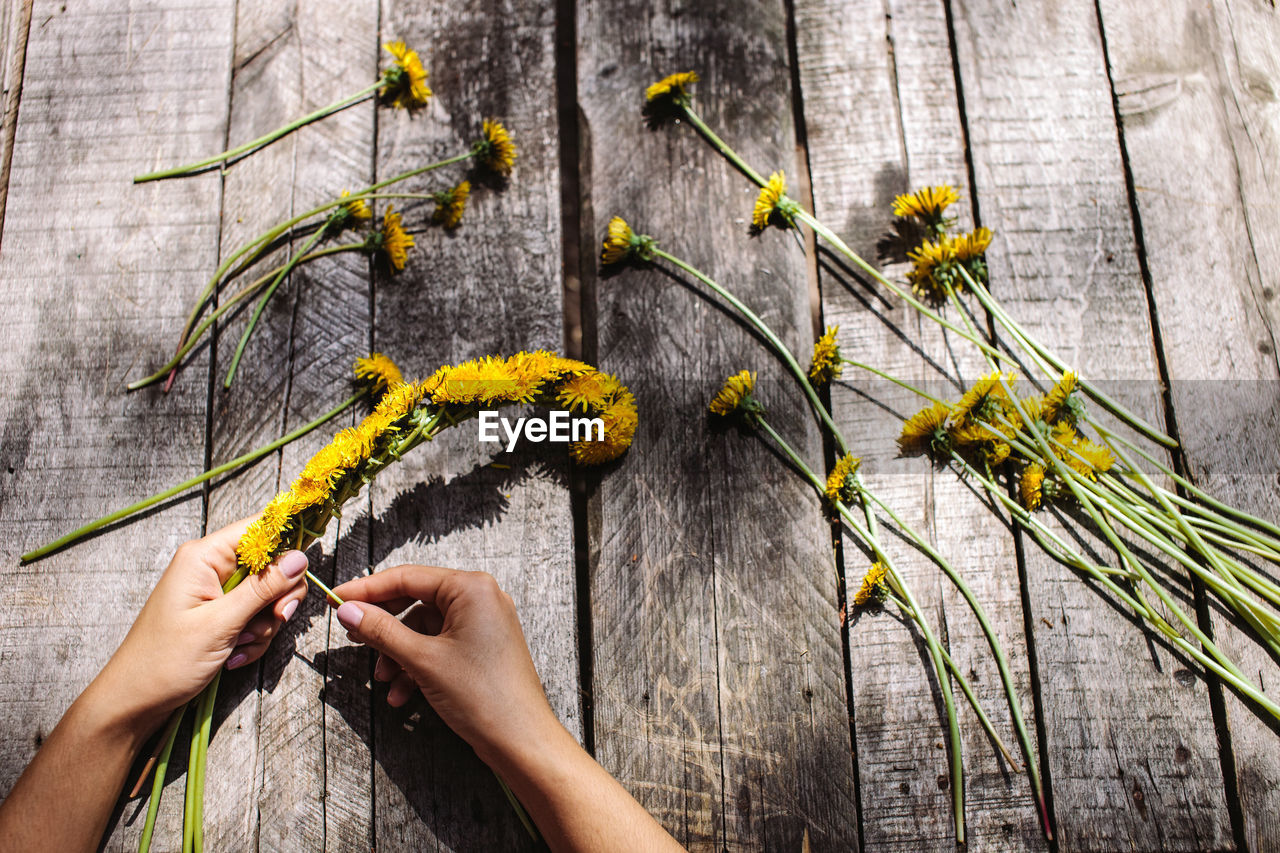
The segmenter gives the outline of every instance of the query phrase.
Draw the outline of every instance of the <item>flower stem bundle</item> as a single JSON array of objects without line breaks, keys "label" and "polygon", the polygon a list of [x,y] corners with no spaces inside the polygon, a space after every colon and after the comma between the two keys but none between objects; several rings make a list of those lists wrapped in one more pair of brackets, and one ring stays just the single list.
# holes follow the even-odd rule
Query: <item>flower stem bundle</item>
[{"label": "flower stem bundle", "polygon": [[[340,516],[344,505],[389,466],[416,447],[487,409],[504,405],[564,405],[602,419],[604,435],[572,442],[570,456],[583,465],[603,464],[621,456],[631,444],[638,422],[634,395],[618,379],[582,362],[541,351],[518,353],[508,358],[488,357],[439,368],[428,380],[391,383],[373,410],[359,425],[337,432],[332,441],[313,456],[287,490],[278,494],[249,526],[237,546],[237,570],[223,587],[228,591],[250,575],[264,570],[274,558],[289,550],[304,550],[325,533],[329,521]],[[184,851],[202,850],[203,786],[214,701],[219,684],[216,678],[197,699],[190,749],[184,817]],[[171,720],[163,735],[140,852],[148,851],[162,787],[163,773],[177,735],[177,724]],[[386,365],[370,362],[362,366],[371,373],[379,373]],[[306,576],[336,601],[334,594],[309,572]],[[185,707],[174,714],[181,719]]]},{"label": "flower stem bundle", "polygon": [[[964,839],[964,785],[960,732],[950,684],[954,677],[979,718],[1012,766],[1016,765],[962,672],[957,671],[904,579],[880,541],[876,512],[883,512],[912,544],[938,566],[961,594],[979,622],[999,670],[1011,717],[1025,760],[1028,777],[1047,834],[1049,827],[1041,781],[1006,654],[985,612],[961,574],[921,534],[905,522],[861,480],[858,463],[811,380],[833,374],[840,369],[838,349],[834,345],[834,331],[820,340],[812,366],[807,372],[777,334],[747,305],[706,273],[665,250],[649,235],[637,234],[618,216],[610,221],[602,249],[602,261],[609,265],[631,260],[650,263],[667,262],[697,279],[732,306],[764,339],[799,384],[816,418],[831,435],[840,457],[825,482],[768,423],[764,408],[754,397],[755,375],[745,370],[729,378],[711,402],[710,411],[716,416],[737,418],[770,439],[792,461],[874,559],[873,567],[852,601],[858,607],[892,596],[893,603],[921,630],[942,691],[950,742],[951,789],[957,839]],[[851,511],[853,504],[861,504],[861,518]]]},{"label": "flower stem bundle", "polygon": [[[270,299],[295,268],[319,258],[344,252],[359,251],[384,258],[388,270],[396,274],[405,268],[415,239],[404,227],[400,213],[388,207],[380,227],[372,230],[359,240],[318,249],[318,245],[372,220],[371,201],[433,201],[437,207],[432,219],[449,230],[459,225],[472,187],[467,179],[445,189],[430,193],[385,191],[420,175],[471,159],[479,170],[498,176],[509,176],[518,153],[508,130],[497,120],[484,119],[479,137],[463,152],[392,176],[352,193],[345,191],[335,198],[269,228],[229,254],[217,268],[191,307],[172,358],[150,375],[129,384],[128,390],[137,390],[164,379],[167,391],[174,381],[179,366],[218,319],[255,296],[261,296],[239,341],[223,384],[230,388],[248,343]],[[289,238],[309,232],[304,243],[286,263],[257,278],[217,306],[206,317],[200,318],[223,286],[246,271]]]},{"label": "flower stem bundle", "polygon": [[255,139],[193,163],[136,176],[133,183],[141,183],[199,173],[215,166],[227,165],[262,148],[300,128],[361,102],[377,93],[384,101],[400,108],[415,110],[426,105],[432,93],[426,82],[428,75],[416,51],[409,48],[401,40],[384,44],[383,48],[392,55],[394,62],[382,72],[373,84],[288,123],[281,127]]}]

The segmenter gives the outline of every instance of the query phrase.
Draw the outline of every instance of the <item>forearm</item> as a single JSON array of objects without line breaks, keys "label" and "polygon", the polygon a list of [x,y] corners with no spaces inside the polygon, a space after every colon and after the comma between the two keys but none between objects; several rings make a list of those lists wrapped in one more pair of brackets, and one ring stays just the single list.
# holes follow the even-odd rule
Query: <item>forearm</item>
[{"label": "forearm", "polygon": [[529,812],[551,849],[557,853],[576,853],[580,851],[679,851],[683,849],[643,807],[557,723],[548,733],[492,759],[490,763]]},{"label": "forearm", "polygon": [[100,684],[95,682],[74,702],[51,733],[0,808],[0,850],[39,850],[96,851],[132,762],[148,735],[149,723],[125,718],[119,713]]}]

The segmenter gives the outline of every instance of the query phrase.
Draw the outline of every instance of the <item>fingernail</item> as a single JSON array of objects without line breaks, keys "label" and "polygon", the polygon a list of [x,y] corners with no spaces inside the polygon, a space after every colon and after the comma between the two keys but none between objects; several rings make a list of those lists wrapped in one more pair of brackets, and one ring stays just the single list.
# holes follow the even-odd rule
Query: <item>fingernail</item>
[{"label": "fingernail", "polygon": [[291,618],[298,606],[299,602],[295,599],[287,603],[282,610],[282,619],[287,622]]},{"label": "fingernail", "polygon": [[336,614],[339,621],[343,626],[349,630],[357,630],[363,617],[363,612],[358,606],[351,602],[346,602],[337,609]]},{"label": "fingernail", "polygon": [[284,575],[288,578],[295,578],[301,575],[307,569],[308,561],[304,553],[300,551],[294,550],[285,553],[279,559],[279,566]]},{"label": "fingernail", "polygon": [[243,665],[247,660],[247,655],[243,653],[234,654],[227,662],[226,667],[229,670],[233,670]]},{"label": "fingernail", "polygon": [[252,643],[256,638],[252,632],[245,631],[238,636],[235,642],[236,646]]}]

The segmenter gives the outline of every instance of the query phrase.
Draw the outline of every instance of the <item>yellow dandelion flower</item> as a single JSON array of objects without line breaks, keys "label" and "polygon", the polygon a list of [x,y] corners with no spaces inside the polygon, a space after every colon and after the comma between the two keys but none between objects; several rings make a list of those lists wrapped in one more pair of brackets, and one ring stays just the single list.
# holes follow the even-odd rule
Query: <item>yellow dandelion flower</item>
[{"label": "yellow dandelion flower", "polygon": [[401,215],[395,212],[393,208],[389,208],[385,214],[381,236],[381,248],[385,253],[393,272],[403,271],[407,263],[409,250],[414,247],[415,243],[413,236],[407,233],[401,225]]},{"label": "yellow dandelion flower", "polygon": [[[1016,413],[1013,412],[1005,387],[1001,382],[1001,375],[999,371],[988,376],[978,379],[965,393],[953,408],[952,417],[954,423],[961,424],[971,420],[984,422],[1003,433],[1010,428],[1002,423],[1001,417],[1016,424]],[[1011,387],[1016,378],[1013,373],[1005,374],[1005,380]]]},{"label": "yellow dandelion flower", "polygon": [[614,215],[608,223],[606,235],[603,244],[601,259],[604,265],[619,263],[627,258],[635,248],[634,233],[627,223],[620,217]]},{"label": "yellow dandelion flower", "polygon": [[379,92],[380,96],[391,101],[398,108],[414,109],[424,106],[433,94],[426,82],[428,75],[416,51],[409,49],[403,41],[385,43],[383,47],[395,58],[395,64],[384,73],[384,83]]},{"label": "yellow dandelion flower", "polygon": [[455,186],[435,195],[436,206],[433,216],[433,221],[448,229],[457,228],[462,219],[471,188],[470,181],[464,180]]},{"label": "yellow dandelion flower", "polygon": [[709,408],[712,413],[723,416],[730,416],[751,402],[756,380],[756,373],[744,369],[738,373],[728,378],[711,402]]},{"label": "yellow dandelion flower", "polygon": [[953,242],[955,258],[963,263],[979,259],[983,257],[991,242],[993,237],[991,230],[985,227],[981,227],[972,232],[960,235],[954,238]]},{"label": "yellow dandelion flower", "polygon": [[486,118],[482,124],[482,138],[475,146],[478,162],[485,168],[501,176],[509,175],[517,157],[517,150],[508,130],[498,121]]},{"label": "yellow dandelion flower", "polygon": [[938,302],[946,298],[946,289],[948,285],[959,289],[954,271],[954,265],[956,261],[954,244],[949,237],[943,236],[936,243],[927,239],[918,247],[908,252],[908,257],[913,263],[912,269],[908,271],[907,278],[916,294]]},{"label": "yellow dandelion flower", "polygon": [[267,506],[260,517],[248,525],[237,546],[237,558],[240,565],[251,573],[255,574],[265,569],[281,545],[281,537],[288,526],[292,515],[294,502],[292,494],[288,492],[281,492]]},{"label": "yellow dandelion flower", "polygon": [[944,446],[948,440],[946,425],[951,409],[943,403],[934,403],[915,414],[905,421],[902,432],[897,440],[900,456],[911,456],[931,453],[936,448]]},{"label": "yellow dandelion flower", "polygon": [[771,174],[765,185],[760,191],[755,202],[752,217],[752,226],[758,230],[765,230],[776,215],[790,226],[792,216],[790,199],[786,195],[785,173],[780,170]]},{"label": "yellow dandelion flower", "polygon": [[870,568],[864,577],[860,586],[854,597],[853,602],[855,607],[863,607],[874,601],[881,601],[887,593],[885,582],[887,567],[881,562],[877,561]]},{"label": "yellow dandelion flower", "polygon": [[1009,457],[1011,453],[1011,447],[1008,443],[1001,441],[994,441],[981,446],[979,452],[983,461],[987,466],[994,467],[1003,464]]},{"label": "yellow dandelion flower", "polygon": [[958,192],[948,184],[940,186],[923,188],[913,193],[898,195],[893,202],[893,215],[899,217],[916,217],[927,225],[934,226],[942,223],[942,213],[949,206],[959,200]]},{"label": "yellow dandelion flower", "polygon": [[1064,461],[1080,474],[1096,480],[1097,474],[1106,472],[1114,466],[1116,460],[1109,448],[1082,437],[1071,446],[1071,453]]},{"label": "yellow dandelion flower", "polygon": [[384,391],[388,388],[403,382],[401,371],[391,358],[381,353],[375,352],[366,357],[357,358],[354,364],[354,372],[357,380],[368,385],[375,393]]},{"label": "yellow dandelion flower", "polygon": [[688,87],[699,81],[699,76],[695,71],[674,73],[648,86],[645,93],[646,102],[652,103],[661,99],[670,99],[674,101],[685,101],[688,96]]},{"label": "yellow dandelion flower", "polygon": [[809,376],[812,381],[820,385],[828,383],[840,376],[843,368],[840,356],[840,350],[836,340],[839,326],[830,326],[822,336],[815,342]]},{"label": "yellow dandelion flower", "polygon": [[1078,385],[1078,377],[1074,372],[1064,372],[1062,376],[1050,391],[1046,393],[1042,402],[1042,419],[1047,422],[1054,422],[1064,415],[1073,420],[1074,413],[1071,404],[1071,397]]},{"label": "yellow dandelion flower", "polygon": [[833,467],[826,481],[824,493],[828,500],[834,503],[838,501],[848,503],[852,501],[857,493],[857,488],[854,478],[862,460],[847,452]]},{"label": "yellow dandelion flower", "polygon": [[571,377],[560,386],[557,396],[557,402],[571,410],[580,408],[585,411],[592,406],[599,408],[603,407],[612,394],[620,387],[615,377],[602,373],[593,371]]},{"label": "yellow dandelion flower", "polygon": [[638,413],[633,394],[623,386],[619,385],[614,400],[598,414],[604,424],[605,434],[603,441],[585,440],[571,443],[570,454],[577,463],[588,465],[602,464],[620,457],[631,446],[638,423]]},{"label": "yellow dandelion flower", "polygon": [[[372,217],[372,211],[363,199],[357,199],[344,203],[341,207],[346,217],[350,221],[369,221]],[[343,190],[340,195],[340,198],[349,198],[350,194],[348,190]]]},{"label": "yellow dandelion flower", "polygon": [[1045,468],[1038,463],[1033,463],[1026,466],[1021,475],[1019,483],[1019,492],[1023,506],[1028,510],[1035,511],[1042,505],[1043,493],[1043,485],[1045,477]]}]

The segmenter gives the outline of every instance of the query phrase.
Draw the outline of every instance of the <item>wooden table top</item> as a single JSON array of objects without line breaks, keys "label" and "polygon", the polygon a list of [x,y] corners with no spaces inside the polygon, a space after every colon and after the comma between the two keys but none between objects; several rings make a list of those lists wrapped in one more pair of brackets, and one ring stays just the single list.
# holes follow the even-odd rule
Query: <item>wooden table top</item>
[{"label": "wooden table top", "polygon": [[[983,368],[931,325],[821,252],[810,263],[790,233],[747,233],[755,190],[687,126],[647,129],[639,111],[645,85],[675,70],[698,70],[698,109],[761,171],[785,169],[795,192],[864,256],[875,258],[894,194],[932,183],[960,186],[959,221],[993,228],[992,287],[1015,316],[1084,373],[1113,386],[1182,440],[1191,477],[1251,512],[1280,519],[1280,397],[1275,330],[1280,319],[1280,16],[1264,0],[1037,2],[998,0],[776,0],[495,2],[7,0],[3,5],[4,134],[0,258],[0,566],[0,795],[5,794],[67,705],[107,659],[179,543],[258,510],[326,439],[322,430],[243,471],[35,564],[19,566],[18,553],[305,423],[346,397],[352,358],[383,350],[416,376],[465,358],[537,347],[580,353],[635,389],[642,421],[630,454],[605,472],[583,473],[547,444],[497,456],[464,427],[390,468],[316,547],[312,565],[327,582],[407,561],[490,571],[515,598],[550,700],[568,727],[689,849],[799,851],[806,829],[813,850],[954,850],[943,717],[918,634],[886,612],[841,618],[836,577],[861,578],[867,560],[846,541],[836,554],[818,499],[761,441],[707,423],[705,404],[727,374],[751,367],[781,429],[818,465],[823,442],[778,362],[706,292],[659,267],[602,274],[595,261],[607,219],[617,214],[733,287],[798,351],[808,352],[816,323],[838,323],[846,356],[952,391]],[[864,458],[867,480],[965,572],[1010,653],[1063,851],[1280,849],[1280,736],[1243,703],[1148,634],[1119,605],[1041,552],[954,473],[893,456],[902,398],[851,370],[832,390],[833,412]],[[424,706],[393,711],[369,685],[372,665],[314,593],[261,662],[222,679],[206,789],[206,838],[210,850],[506,850],[530,846],[490,773]],[[267,311],[232,390],[220,383],[245,318],[196,352],[171,391],[123,389],[168,358],[190,303],[224,255],[266,227],[335,195],[463,149],[490,115],[513,130],[521,156],[506,186],[479,186],[456,233],[428,226],[430,206],[406,206],[417,246],[407,270],[391,277],[357,253],[322,259],[295,273]],[[223,172],[133,187],[130,177],[250,138],[372,82],[391,38],[420,49],[436,96],[417,116],[366,101],[274,144]],[[962,709],[970,850],[1046,850],[1024,776],[1007,769],[967,708]],[[982,635],[961,599],[925,557],[896,542],[904,572],[987,707],[1001,709],[1003,692]],[[1266,688],[1279,683],[1274,663],[1203,606],[1199,618]],[[175,762],[157,829],[160,848],[180,836],[182,761]],[[137,800],[122,804],[105,849],[135,849],[143,818]],[[460,167],[414,185],[431,192],[459,179]]]}]

